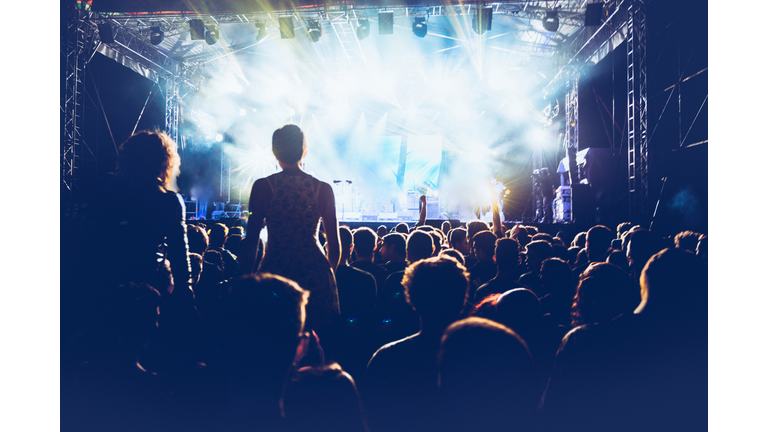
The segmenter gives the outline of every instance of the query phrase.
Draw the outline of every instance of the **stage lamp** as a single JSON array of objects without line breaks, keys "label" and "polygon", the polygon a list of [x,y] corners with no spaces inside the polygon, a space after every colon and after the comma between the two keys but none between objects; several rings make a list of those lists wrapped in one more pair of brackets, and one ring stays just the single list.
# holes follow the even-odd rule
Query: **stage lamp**
[{"label": "stage lamp", "polygon": [[267,37],[266,27],[266,23],[264,22],[257,22],[255,25],[258,30],[258,33],[256,37],[256,42],[260,42],[262,40]]},{"label": "stage lamp", "polygon": [[293,16],[282,16],[278,18],[279,22],[279,27],[282,40],[283,39],[295,38],[294,29]]},{"label": "stage lamp", "polygon": [[320,23],[313,20],[314,21],[309,21],[307,33],[309,38],[312,42],[317,42],[320,38],[322,33]]},{"label": "stage lamp", "polygon": [[417,37],[424,38],[427,33],[427,25],[425,17],[415,17],[412,26],[412,31]]},{"label": "stage lamp", "polygon": [[217,27],[216,26],[212,26],[210,27],[206,27],[205,36],[205,40],[207,44],[212,45],[216,43],[218,39],[219,35],[219,31]]},{"label": "stage lamp", "polygon": [[492,10],[491,6],[486,8],[477,9],[476,8],[472,25],[474,31],[478,34],[482,35],[486,30],[491,30],[492,16]]},{"label": "stage lamp", "polygon": [[558,30],[559,26],[559,19],[556,11],[547,11],[545,17],[542,21],[543,26],[547,31],[554,32]]},{"label": "stage lamp", "polygon": [[193,19],[188,22],[190,30],[190,40],[203,40],[205,37],[205,27],[203,21],[199,19]]},{"label": "stage lamp", "polygon": [[378,21],[379,35],[388,35],[393,34],[393,11],[380,11],[378,14]]},{"label": "stage lamp", "polygon": [[111,23],[107,22],[98,25],[99,35],[101,42],[106,43],[114,43],[115,41]]},{"label": "stage lamp", "polygon": [[150,28],[150,41],[152,45],[158,45],[163,41],[164,37],[164,32],[162,28],[158,26],[155,26]]},{"label": "stage lamp", "polygon": [[356,29],[357,36],[359,40],[365,39],[370,33],[370,29],[369,22],[367,18],[358,19],[358,25]]}]

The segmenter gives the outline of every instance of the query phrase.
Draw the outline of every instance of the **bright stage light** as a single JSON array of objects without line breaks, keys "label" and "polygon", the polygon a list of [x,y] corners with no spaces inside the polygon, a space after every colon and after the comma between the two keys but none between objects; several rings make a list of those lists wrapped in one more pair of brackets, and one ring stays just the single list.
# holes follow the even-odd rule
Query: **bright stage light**
[{"label": "bright stage light", "polygon": [[245,116],[246,114],[246,110],[243,108],[242,107],[239,111],[240,116]]},{"label": "bright stage light", "polygon": [[356,29],[357,36],[359,40],[364,39],[369,36],[370,32],[370,27],[369,22],[367,18],[358,19],[358,25]]},{"label": "bright stage light", "polygon": [[415,17],[412,26],[412,31],[417,37],[424,38],[427,33],[427,25],[425,17]]},{"label": "bright stage light", "polygon": [[559,26],[559,19],[556,11],[547,11],[545,17],[542,21],[542,25],[547,31],[554,32],[558,30]]},{"label": "bright stage light", "polygon": [[260,42],[262,40],[267,37],[266,27],[266,23],[264,22],[256,22],[255,25],[258,30],[258,32],[256,38],[256,42]]},{"label": "bright stage light", "polygon": [[223,135],[221,134],[217,134],[216,137],[215,136],[217,142],[222,142],[223,140]]},{"label": "bright stage light", "polygon": [[308,29],[307,33],[309,38],[312,42],[317,42],[320,38],[322,33],[321,26],[319,21],[309,21],[308,25]]},{"label": "bright stage light", "polygon": [[163,41],[164,37],[164,32],[162,28],[158,26],[155,26],[150,28],[150,41],[152,45],[157,45],[161,43]]},{"label": "bright stage light", "polygon": [[211,27],[206,27],[205,34],[205,40],[207,44],[212,45],[216,43],[219,37],[219,31],[217,27],[215,26],[209,26]]}]

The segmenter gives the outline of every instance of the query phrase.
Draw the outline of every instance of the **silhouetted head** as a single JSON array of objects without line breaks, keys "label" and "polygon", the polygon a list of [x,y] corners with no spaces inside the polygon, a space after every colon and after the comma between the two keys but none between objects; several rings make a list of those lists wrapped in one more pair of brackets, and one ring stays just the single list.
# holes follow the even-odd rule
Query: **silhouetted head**
[{"label": "silhouetted head", "polygon": [[458,317],[465,303],[469,287],[467,269],[451,257],[433,257],[421,260],[411,265],[406,269],[402,282],[406,299],[416,312],[422,319],[422,323],[430,323],[436,325],[447,325]]},{"label": "silhouetted head", "polygon": [[624,233],[628,231],[632,227],[632,223],[630,222],[623,222],[618,225],[616,230],[617,234],[616,238],[621,239]]},{"label": "silhouetted head", "polygon": [[466,255],[470,253],[469,243],[466,229],[461,227],[452,229],[449,233],[448,240],[450,247],[457,250],[461,253]]},{"label": "silhouetted head", "polygon": [[526,259],[525,259],[528,271],[536,273],[540,272],[541,263],[548,258],[552,257],[552,248],[549,243],[543,240],[531,241],[526,246]]},{"label": "silhouetted head", "polygon": [[525,342],[513,331],[505,326],[485,318],[471,317],[454,323],[447,328],[443,336],[438,357],[438,385],[445,401],[444,412],[456,430],[476,430],[480,431],[528,429],[540,395],[532,357]]},{"label": "silhouetted head", "polygon": [[265,374],[283,374],[275,377],[275,381],[282,381],[295,356],[299,340],[303,334],[306,314],[305,309],[310,293],[293,281],[283,277],[266,273],[257,273],[227,282],[220,292],[220,298],[217,304],[216,325],[217,333],[223,344],[224,353],[233,367],[246,370],[266,378]]},{"label": "silhouetted head", "polygon": [[341,247],[340,251],[341,253],[341,262],[346,263],[350,258],[354,244],[353,239],[353,235],[349,227],[343,225],[339,227],[339,236]]},{"label": "silhouetted head", "polygon": [[431,257],[434,251],[434,246],[432,236],[425,232],[418,230],[414,230],[408,237],[406,245],[406,259],[408,263],[412,264],[422,259],[425,259]]},{"label": "silhouetted head", "polygon": [[211,226],[208,232],[209,248],[214,249],[222,248],[226,239],[228,232],[227,226],[221,223],[216,223]]},{"label": "silhouetted head", "polygon": [[371,228],[365,227],[361,227],[353,230],[354,244],[354,249],[358,260],[372,258],[377,244],[378,238],[375,232]]},{"label": "silhouetted head", "polygon": [[702,234],[699,239],[695,253],[703,259],[705,263],[708,261],[708,235]]},{"label": "silhouetted head", "polygon": [[242,236],[238,234],[231,234],[227,236],[227,237],[224,243],[224,248],[232,253],[236,256],[240,254],[240,244],[242,240]]},{"label": "silhouetted head", "polygon": [[542,240],[546,241],[551,245],[549,246],[554,246],[554,239],[550,234],[546,233],[538,233],[531,237],[531,241],[535,241]]},{"label": "silhouetted head", "polygon": [[651,257],[645,265],[640,278],[642,300],[637,308],[636,313],[652,317],[660,321],[691,325],[706,325],[707,319],[708,294],[707,289],[707,269],[702,260],[691,252],[680,248],[667,248]]},{"label": "silhouetted head", "polygon": [[579,249],[584,249],[586,244],[586,232],[579,232],[574,238],[572,242],[572,246],[575,246],[581,248]]},{"label": "silhouetted head", "polygon": [[407,234],[409,233],[409,228],[407,224],[403,222],[399,223],[398,223],[395,228],[395,232],[396,232],[408,235]]},{"label": "silhouetted head", "polygon": [[444,221],[441,225],[441,230],[443,233],[446,237],[451,230],[452,228],[451,222],[449,221]]},{"label": "silhouetted head", "polygon": [[386,262],[391,261],[404,261],[406,256],[406,235],[399,233],[391,233],[384,236],[382,240],[382,245],[380,249],[381,258]]},{"label": "silhouetted head", "polygon": [[516,240],[509,238],[501,238],[496,241],[494,255],[495,261],[500,271],[513,271],[518,266],[520,259],[520,253],[519,255],[520,248],[519,244]]},{"label": "silhouetted head", "polygon": [[285,164],[290,165],[297,163],[306,155],[306,145],[304,133],[297,125],[289,124],[278,129],[273,133],[272,142],[272,150],[277,160]]},{"label": "silhouetted head", "polygon": [[589,260],[591,261],[604,261],[607,255],[608,251],[611,247],[611,243],[614,237],[610,229],[602,225],[595,225],[587,231],[586,242],[586,248]]},{"label": "silhouetted head", "polygon": [[358,391],[352,377],[347,373],[335,362],[329,365],[312,368],[303,368],[287,383],[282,402],[284,414],[289,431],[347,432],[366,432]]},{"label": "silhouetted head", "polygon": [[189,254],[191,269],[191,275],[193,289],[199,281],[203,268],[203,258],[200,254],[196,253],[191,253]]},{"label": "silhouetted head", "polygon": [[170,136],[163,132],[156,132],[142,131],[133,135],[120,145],[117,163],[117,171],[119,175],[140,183],[156,183],[168,190],[171,190],[173,179],[179,174],[180,160],[177,150],[177,145]]},{"label": "silhouetted head", "polygon": [[575,289],[577,284],[577,280],[574,276],[569,264],[558,258],[550,258],[543,261],[540,270],[541,292],[542,296],[548,294],[552,294],[561,298],[565,297],[572,298],[575,294]]},{"label": "silhouetted head", "polygon": [[576,246],[571,246],[568,250],[568,260],[567,258],[568,264],[572,267],[576,267],[577,258],[578,258],[579,251],[583,250]]},{"label": "silhouetted head", "polygon": [[[466,227],[467,231],[467,239],[473,239],[475,234],[481,231],[490,231],[490,226],[486,222],[478,220],[474,220],[466,223]],[[471,241],[470,244],[471,247]]]},{"label": "silhouetted head", "polygon": [[684,231],[677,234],[674,238],[675,247],[678,248],[687,250],[695,253],[699,238],[701,234],[690,231]]},{"label": "silhouetted head", "polygon": [[442,257],[443,256],[448,256],[453,258],[457,260],[461,265],[465,266],[466,264],[464,256],[458,250],[450,248],[446,249],[443,249],[440,251],[438,256]]},{"label": "silhouetted head", "polygon": [[204,254],[208,247],[209,243],[209,239],[207,234],[205,230],[201,227],[194,225],[189,226],[187,231],[188,247],[190,253]]},{"label": "silhouetted head", "polygon": [[490,260],[494,257],[495,244],[498,237],[490,231],[481,231],[472,236],[472,249],[476,258],[480,260]]},{"label": "silhouetted head", "polygon": [[530,328],[537,325],[543,314],[541,305],[535,293],[529,289],[523,288],[517,288],[503,293],[497,300],[496,305],[496,309],[498,321],[520,334],[524,333]]},{"label": "silhouetted head", "polygon": [[385,225],[381,225],[377,228],[376,233],[378,237],[379,238],[383,238],[388,232],[387,228]]},{"label": "silhouetted head", "polygon": [[581,275],[572,309],[572,323],[573,327],[585,324],[608,322],[622,314],[633,312],[640,302],[640,294],[634,282],[626,272],[613,264],[602,262],[597,262],[590,264]]}]

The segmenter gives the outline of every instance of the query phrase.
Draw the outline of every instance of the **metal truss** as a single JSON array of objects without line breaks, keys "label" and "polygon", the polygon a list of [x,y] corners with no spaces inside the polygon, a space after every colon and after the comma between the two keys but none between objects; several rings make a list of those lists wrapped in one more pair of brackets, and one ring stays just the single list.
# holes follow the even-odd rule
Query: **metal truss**
[{"label": "metal truss", "polygon": [[220,184],[220,197],[227,199],[224,201],[228,204],[230,203],[231,185],[231,160],[229,155],[225,152],[224,148],[224,144],[222,141],[221,150],[221,161]]},{"label": "metal truss", "polygon": [[85,145],[82,134],[84,117],[83,84],[84,71],[87,64],[93,56],[95,43],[94,28],[79,18],[87,13],[73,8],[68,13],[65,32],[62,36],[61,44],[65,54],[63,97],[61,101],[62,121],[63,126],[61,144],[61,189],[63,201],[73,202],[77,200],[79,161],[81,157],[81,145]]},{"label": "metal truss", "polygon": [[168,77],[165,81],[165,131],[175,142],[179,143],[178,127],[179,121],[179,105],[180,101],[179,96],[179,79],[175,77]]},{"label": "metal truss", "polygon": [[580,183],[580,177],[576,160],[576,155],[579,150],[578,134],[579,130],[578,107],[578,91],[579,69],[572,68],[567,71],[566,80],[565,113],[566,120],[565,139],[565,145],[568,158],[570,179],[571,185]]},{"label": "metal truss", "polygon": [[627,32],[627,66],[628,156],[629,202],[629,216],[633,222],[642,223],[647,221],[649,214],[648,154],[647,91],[646,51],[647,33],[645,11],[645,4],[643,0],[633,0],[628,9]]},{"label": "metal truss", "polygon": [[361,61],[367,63],[360,41],[357,37],[356,31],[358,24],[357,10],[353,10],[348,13],[341,14],[336,17],[330,17],[330,23],[343,49],[345,55],[350,66]]}]

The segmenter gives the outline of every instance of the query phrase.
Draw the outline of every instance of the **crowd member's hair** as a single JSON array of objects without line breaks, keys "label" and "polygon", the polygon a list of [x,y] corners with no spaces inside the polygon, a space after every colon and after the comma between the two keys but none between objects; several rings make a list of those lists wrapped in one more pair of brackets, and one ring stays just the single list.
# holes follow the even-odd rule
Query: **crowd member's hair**
[{"label": "crowd member's hair", "polygon": [[120,145],[117,163],[117,170],[120,175],[142,183],[155,182],[167,190],[171,189],[173,179],[179,168],[180,162],[176,144],[170,136],[163,132],[142,131],[133,135]]},{"label": "crowd member's hair", "polygon": [[352,232],[348,226],[344,225],[339,226],[339,237],[341,245],[342,251],[348,250],[353,243],[353,236]]},{"label": "crowd member's hair", "polygon": [[221,290],[217,316],[217,328],[231,359],[246,362],[258,358],[268,363],[285,364],[289,365],[293,359],[299,339],[303,333],[306,315],[305,309],[310,293],[293,281],[283,277],[266,273],[256,273],[229,281]]},{"label": "crowd member's hair", "polygon": [[568,264],[572,267],[576,267],[577,258],[578,258],[579,251],[583,250],[576,246],[571,246],[568,250],[568,256],[567,260]]},{"label": "crowd member's hair", "polygon": [[613,235],[610,229],[603,225],[595,225],[587,231],[586,239],[588,258],[592,261],[601,261],[605,259],[610,248]]},{"label": "crowd member's hair", "polygon": [[623,222],[618,225],[616,230],[618,239],[621,239],[624,233],[628,231],[632,228],[632,223],[630,222]]},{"label": "crowd member's hair", "polygon": [[602,262],[595,262],[590,264],[581,275],[572,307],[572,326],[576,327],[583,324],[602,323],[607,322],[624,313],[632,313],[640,302],[640,294],[634,282],[626,272],[613,264]]},{"label": "crowd member's hair", "polygon": [[498,268],[504,268],[508,270],[513,270],[519,264],[520,258],[520,248],[519,244],[515,239],[507,238],[501,238],[496,241],[495,246],[494,254]]},{"label": "crowd member's hair", "polygon": [[542,288],[545,290],[553,288],[564,291],[561,292],[550,292],[555,295],[566,295],[570,298],[574,295],[577,281],[569,264],[561,259],[552,257],[543,261],[540,270],[540,275],[542,282]]},{"label": "crowd member's hair", "polygon": [[572,246],[575,246],[581,248],[579,249],[584,249],[586,245],[586,232],[579,232],[574,238],[572,242]]},{"label": "crowd member's hair", "polygon": [[706,266],[701,259],[685,249],[675,248],[667,248],[652,256],[645,265],[640,278],[641,294],[642,299],[636,313],[651,314],[658,319],[669,322],[674,321],[680,324],[689,325],[706,324],[707,318],[707,271]]},{"label": "crowd member's hair", "polygon": [[451,222],[446,220],[447,221],[443,221],[441,225],[441,231],[446,235],[451,231],[452,227]]},{"label": "crowd member's hair", "polygon": [[385,225],[381,225],[377,228],[376,232],[379,239],[383,238],[386,234],[387,236],[388,231],[387,227]]},{"label": "crowd member's hair", "polygon": [[429,233],[432,238],[434,247],[433,253],[433,257],[438,255],[441,249],[442,242],[442,238],[438,230],[434,230]]},{"label": "crowd member's hair", "polygon": [[192,284],[193,288],[199,281],[201,274],[203,270],[203,258],[200,254],[196,253],[191,253],[189,254],[191,269],[191,274]]},{"label": "crowd member's hair", "polygon": [[690,231],[684,231],[675,235],[674,240],[675,247],[678,248],[688,250],[695,253],[699,238],[701,234]]},{"label": "crowd member's hair", "polygon": [[[544,240],[538,240],[536,241],[532,241],[526,245],[526,254],[532,253],[535,254],[538,259],[542,261],[548,258],[552,257],[553,250],[550,244]],[[533,272],[539,269],[531,269]]]},{"label": "crowd member's hair", "polygon": [[367,257],[373,254],[377,244],[378,238],[375,232],[371,228],[365,227],[359,227],[353,231],[354,242],[355,246],[355,251],[358,257]]},{"label": "crowd member's hair", "polygon": [[205,230],[199,226],[195,225],[188,227],[187,233],[188,243],[188,248],[190,253],[204,254],[208,247],[209,243],[209,239],[207,234]]},{"label": "crowd member's hair", "polygon": [[363,417],[358,391],[352,377],[347,373],[336,363],[314,368],[303,368],[287,383],[282,402],[283,412],[290,431],[367,432],[367,428]]},{"label": "crowd member's hair", "polygon": [[232,253],[236,256],[240,254],[240,244],[242,240],[242,236],[238,234],[231,234],[227,236],[227,237],[224,243],[224,248]]},{"label": "crowd member's hair", "polygon": [[554,239],[550,234],[546,233],[538,233],[531,237],[531,241],[543,240],[548,242],[551,246],[554,246]]},{"label": "crowd member's hair", "polygon": [[402,282],[407,302],[411,305],[418,315],[433,322],[449,322],[456,319],[462,310],[468,294],[469,284],[469,276],[464,266],[454,259],[449,257],[433,257],[421,260],[411,265],[406,269]]},{"label": "crowd member's hair", "polygon": [[302,130],[297,125],[289,124],[278,129],[273,133],[272,142],[272,149],[273,153],[278,160],[285,164],[293,164],[299,162],[305,154],[306,148],[305,136]]},{"label": "crowd member's hair", "polygon": [[384,245],[392,245],[394,248],[394,252],[401,257],[405,258],[406,254],[406,235],[399,233],[392,233],[385,235],[382,239]]},{"label": "crowd member's hair", "polygon": [[402,222],[397,224],[394,231],[400,233],[408,235],[410,231],[408,225],[404,222]]},{"label": "crowd member's hair", "polygon": [[462,227],[452,229],[449,233],[448,238],[449,247],[454,248],[457,243],[461,243],[466,238],[467,234],[467,230]]},{"label": "crowd member's hair", "polygon": [[517,288],[505,292],[498,297],[495,306],[497,314],[497,321],[503,324],[514,331],[520,332],[542,316],[542,308],[538,298],[534,292],[526,288]]},{"label": "crowd member's hair", "polygon": [[243,236],[244,232],[244,227],[240,226],[231,226],[228,231],[228,235],[238,235]]},{"label": "crowd member's hair", "polygon": [[699,238],[697,246],[695,252],[696,255],[702,257],[706,263],[708,255],[708,235],[702,234]]},{"label": "crowd member's hair", "polygon": [[525,226],[526,230],[529,236],[533,236],[540,232],[539,231],[538,227],[534,226]]},{"label": "crowd member's hair", "polygon": [[465,259],[463,255],[458,250],[451,248],[447,248],[449,249],[443,249],[440,251],[438,257],[447,256],[454,258],[461,264],[466,265]]},{"label": "crowd member's hair", "polygon": [[466,226],[467,231],[468,239],[470,239],[470,244],[474,236],[474,235],[481,231],[491,231],[489,226],[486,222],[478,220],[474,220],[467,223]]},{"label": "crowd member's hair", "polygon": [[497,238],[491,231],[481,231],[472,236],[472,245],[476,255],[479,250],[484,254],[486,259],[491,259],[494,255],[494,251]]},{"label": "crowd member's hair", "polygon": [[432,236],[425,232],[418,230],[414,230],[408,237],[406,245],[406,258],[410,265],[422,259],[431,257],[434,251],[434,246]]},{"label": "crowd member's hair", "polygon": [[221,223],[216,223],[208,229],[209,248],[213,249],[216,248],[222,248],[226,239],[228,232],[227,226]]}]

